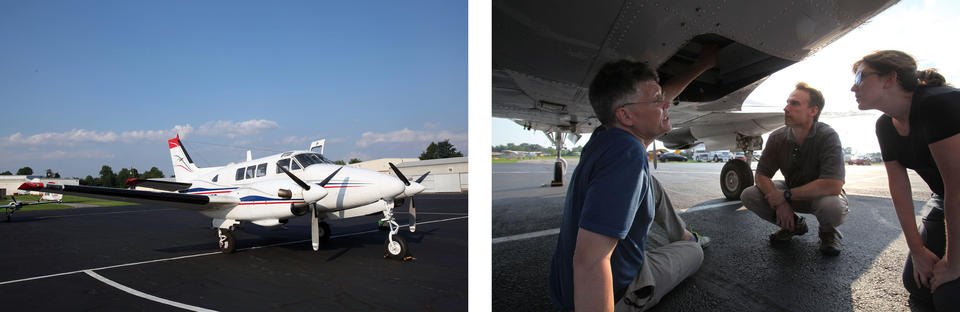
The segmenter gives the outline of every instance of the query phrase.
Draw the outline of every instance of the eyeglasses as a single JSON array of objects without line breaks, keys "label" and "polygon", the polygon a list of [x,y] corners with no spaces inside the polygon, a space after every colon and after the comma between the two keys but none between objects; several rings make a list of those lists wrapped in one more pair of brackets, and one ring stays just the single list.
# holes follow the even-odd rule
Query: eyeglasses
[{"label": "eyeglasses", "polygon": [[662,103],[666,101],[666,99],[662,96],[661,96],[651,100],[632,102],[630,102],[619,105],[618,108],[621,108],[630,105],[634,104],[647,103]]},{"label": "eyeglasses", "polygon": [[873,74],[882,74],[879,72],[864,72],[860,71],[862,72],[857,72],[855,76],[854,85],[858,86],[861,85],[863,77]]}]

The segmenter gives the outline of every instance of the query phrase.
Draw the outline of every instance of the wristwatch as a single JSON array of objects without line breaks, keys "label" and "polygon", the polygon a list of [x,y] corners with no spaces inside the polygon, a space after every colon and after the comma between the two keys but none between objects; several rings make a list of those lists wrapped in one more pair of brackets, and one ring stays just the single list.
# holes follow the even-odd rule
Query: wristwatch
[{"label": "wristwatch", "polygon": [[786,202],[790,203],[791,201],[792,194],[789,188],[786,188],[783,193],[784,198]]}]

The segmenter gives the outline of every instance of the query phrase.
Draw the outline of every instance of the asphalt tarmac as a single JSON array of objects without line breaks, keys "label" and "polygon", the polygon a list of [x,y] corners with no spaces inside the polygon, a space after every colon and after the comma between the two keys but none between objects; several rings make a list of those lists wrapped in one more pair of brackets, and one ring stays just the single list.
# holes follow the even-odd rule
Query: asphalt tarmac
[{"label": "asphalt tarmac", "polygon": [[[818,223],[813,215],[806,215],[811,230],[784,248],[773,248],[766,237],[777,230],[776,226],[758,218],[738,201],[725,201],[719,187],[722,164],[700,163],[661,163],[653,173],[662,183],[688,226],[714,240],[705,251],[704,263],[696,274],[679,285],[652,310],[661,311],[929,311],[928,307],[911,304],[901,282],[901,273],[908,250],[890,200],[883,166],[845,166],[850,213],[839,229],[844,235],[842,253],[837,257],[826,257],[819,253]],[[493,311],[555,311],[548,294],[547,278],[561,218],[566,187],[543,187],[552,179],[552,163],[548,161],[522,161],[517,163],[493,165],[493,262]],[[917,210],[931,192],[918,176],[910,172]],[[661,230],[655,225],[651,246],[665,243]],[[564,180],[568,182],[577,162],[573,159]]]},{"label": "asphalt tarmac", "polygon": [[[220,254],[209,219],[195,212],[146,205],[18,212],[10,223],[0,221],[0,300],[3,311],[95,310],[144,311],[194,310],[265,311],[269,310],[456,311],[467,310],[467,195],[417,195],[418,227],[414,234],[404,227],[400,231],[416,260],[405,262],[384,258],[386,233],[375,229],[380,215],[330,221],[333,237],[316,252],[310,246],[308,217],[291,219],[286,230],[276,231],[249,224],[236,233],[238,249],[234,254]],[[407,225],[406,208],[396,210],[398,224]]]}]

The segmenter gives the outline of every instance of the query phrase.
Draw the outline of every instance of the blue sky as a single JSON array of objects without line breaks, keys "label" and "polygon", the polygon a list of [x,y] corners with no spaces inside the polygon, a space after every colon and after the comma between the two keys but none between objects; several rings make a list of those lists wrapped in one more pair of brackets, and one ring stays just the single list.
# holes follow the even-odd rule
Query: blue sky
[{"label": "blue sky", "polygon": [[254,158],[292,149],[305,149],[311,140],[327,138],[326,155],[332,159],[399,157],[417,157],[431,141],[449,139],[459,151],[467,153],[467,1],[375,1],[369,2],[265,1],[8,1],[0,3],[0,118],[0,171],[29,166],[39,173],[49,168],[66,176],[96,175],[102,165],[143,170],[156,166],[169,176],[172,172],[166,140],[178,134],[199,166],[217,166],[244,159],[246,149],[253,149]]},{"label": "blue sky", "polygon": [[[880,152],[874,130],[875,121],[881,114],[877,111],[859,111],[851,89],[853,77],[851,65],[865,55],[877,50],[895,49],[907,52],[917,60],[919,68],[935,68],[955,85],[960,84],[960,58],[955,57],[956,51],[960,51],[960,42],[944,35],[960,28],[960,1],[902,0],[867,22],[806,59],[776,73],[766,80],[748,97],[743,106],[744,111],[782,112],[786,99],[797,82],[804,81],[823,92],[826,100],[825,112],[843,113],[851,116],[839,118],[820,118],[839,133],[843,146],[852,148],[854,153]],[[531,143],[549,146],[549,142],[541,132],[528,131],[508,119],[494,118],[492,144],[499,145],[510,143]],[[585,134],[575,145],[583,145],[589,140],[589,134]]]}]

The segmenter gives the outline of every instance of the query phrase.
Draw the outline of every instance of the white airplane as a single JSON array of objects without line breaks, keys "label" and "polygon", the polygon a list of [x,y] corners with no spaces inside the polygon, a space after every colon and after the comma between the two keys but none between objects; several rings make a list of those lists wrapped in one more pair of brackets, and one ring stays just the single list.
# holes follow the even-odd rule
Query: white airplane
[{"label": "white airplane", "polygon": [[[495,0],[493,7],[493,116],[512,119],[526,129],[543,131],[559,151],[567,139],[575,143],[583,133],[590,133],[600,124],[589,103],[588,88],[597,71],[607,62],[622,59],[641,60],[656,68],[663,82],[678,75],[694,62],[704,45],[720,46],[717,65],[698,77],[678,96],[670,110],[670,116],[674,129],[659,138],[668,148],[681,149],[704,143],[707,150],[743,151],[750,162],[753,151],[762,149],[761,135],[783,125],[783,112],[747,113],[739,112],[743,102],[751,92],[771,74],[811,55],[893,4],[898,0],[866,1],[831,0],[821,1],[598,1],[565,1],[562,6],[548,0],[520,1]],[[738,199],[741,191],[754,183],[749,163],[741,160],[729,160],[721,172],[721,189],[728,199]],[[553,184],[562,186],[563,164],[558,155]]]},{"label": "white airplane", "polygon": [[335,165],[321,154],[308,151],[292,151],[251,160],[249,151],[245,162],[219,167],[200,168],[195,165],[178,137],[168,140],[176,181],[133,179],[126,182],[132,189],[29,183],[21,185],[21,189],[115,199],[168,206],[197,211],[213,219],[212,224],[217,230],[221,252],[232,253],[237,246],[232,231],[246,222],[268,227],[281,227],[291,218],[311,213],[312,245],[314,250],[319,250],[319,242],[330,238],[330,228],[325,219],[341,219],[383,213],[381,221],[390,227],[385,245],[388,255],[394,258],[406,260],[409,253],[405,240],[398,235],[399,227],[393,215],[394,200],[410,197],[410,232],[415,231],[416,215],[412,197],[425,189],[420,183],[426,175],[415,181],[410,181],[394,166],[390,164],[397,177],[365,169]]},{"label": "white airplane", "polygon": [[[10,196],[13,201],[6,205],[0,205],[0,209],[4,211],[6,217],[6,221],[10,222],[14,213],[19,210],[24,206],[43,204],[54,203],[60,203],[62,198],[62,194],[59,199],[54,199],[47,201],[27,202],[23,202],[19,201],[12,195]],[[51,197],[47,197],[45,193],[41,198],[41,200],[46,200]]]}]

